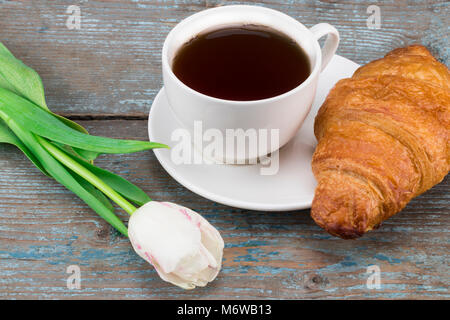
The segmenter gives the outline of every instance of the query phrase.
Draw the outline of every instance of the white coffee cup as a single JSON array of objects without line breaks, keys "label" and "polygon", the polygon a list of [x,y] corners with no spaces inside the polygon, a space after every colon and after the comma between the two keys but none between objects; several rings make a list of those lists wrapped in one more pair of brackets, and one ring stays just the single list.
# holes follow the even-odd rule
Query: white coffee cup
[{"label": "white coffee cup", "polygon": [[[183,127],[194,135],[194,124],[201,120],[202,130],[213,129],[219,130],[225,137],[227,129],[259,130],[264,129],[270,132],[275,129],[279,132],[278,142],[274,143],[270,141],[259,141],[258,145],[266,143],[267,148],[260,148],[252,157],[247,150],[239,150],[235,153],[219,155],[215,160],[230,163],[249,160],[255,156],[259,158],[277,150],[289,141],[296,133],[303,123],[310,110],[316,91],[319,75],[329,62],[337,49],[339,42],[339,32],[332,26],[325,23],[318,24],[309,29],[296,20],[285,14],[275,10],[263,7],[244,5],[232,5],[208,9],[195,14],[183,20],[172,29],[165,40],[162,53],[162,65],[164,86],[168,101],[175,116]],[[298,43],[309,59],[311,70],[309,77],[297,87],[283,94],[270,98],[251,101],[235,101],[220,99],[208,96],[193,90],[178,79],[172,70],[172,62],[181,46],[199,34],[230,26],[243,25],[262,25],[280,31]],[[327,34],[323,49],[321,49],[318,40]],[[271,139],[269,134],[266,139]]]}]

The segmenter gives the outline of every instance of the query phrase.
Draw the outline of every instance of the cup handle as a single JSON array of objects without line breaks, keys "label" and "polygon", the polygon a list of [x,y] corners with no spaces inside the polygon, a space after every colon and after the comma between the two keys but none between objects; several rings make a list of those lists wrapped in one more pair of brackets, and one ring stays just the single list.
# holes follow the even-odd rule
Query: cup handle
[{"label": "cup handle", "polygon": [[317,41],[323,36],[327,35],[323,48],[321,49],[322,53],[322,61],[321,72],[326,67],[335,53],[339,44],[340,39],[339,34],[336,28],[331,25],[327,23],[319,23],[310,28],[310,30],[313,34]]}]

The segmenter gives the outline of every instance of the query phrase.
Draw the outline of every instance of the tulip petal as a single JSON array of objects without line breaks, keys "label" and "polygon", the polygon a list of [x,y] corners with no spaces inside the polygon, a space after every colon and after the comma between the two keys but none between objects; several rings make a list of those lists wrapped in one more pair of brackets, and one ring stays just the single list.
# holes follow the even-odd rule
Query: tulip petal
[{"label": "tulip petal", "polygon": [[185,257],[194,256],[200,245],[201,235],[200,231],[196,228],[182,215],[178,211],[164,205],[155,201],[151,201],[140,208],[132,215],[129,221],[129,229],[132,233],[132,237],[143,246],[156,258],[164,273],[170,273],[175,270],[179,261]]},{"label": "tulip petal", "polygon": [[204,286],[209,282],[214,280],[221,268],[224,243],[220,234],[208,221],[192,210],[173,203],[151,201],[140,208],[130,217],[128,234],[133,247],[140,256],[154,266],[159,275],[162,279],[185,289],[192,289],[198,286]]}]

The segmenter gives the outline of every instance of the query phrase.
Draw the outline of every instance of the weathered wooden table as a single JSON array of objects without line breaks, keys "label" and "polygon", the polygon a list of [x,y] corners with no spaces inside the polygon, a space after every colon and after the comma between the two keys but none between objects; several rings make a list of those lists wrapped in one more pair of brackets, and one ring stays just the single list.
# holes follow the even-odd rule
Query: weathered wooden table
[{"label": "weathered wooden table", "polygon": [[[39,172],[13,147],[0,144],[0,298],[73,298],[142,299],[283,298],[450,298],[449,277],[450,178],[410,203],[404,211],[386,222],[383,227],[356,241],[345,241],[331,237],[314,224],[308,211],[270,213],[241,210],[214,203],[187,190],[168,176],[151,151],[129,155],[101,156],[97,164],[122,175],[141,187],[155,199],[177,202],[201,213],[220,230],[226,243],[223,270],[216,281],[205,288],[187,292],[160,280],[153,269],[133,252],[127,239],[121,237],[74,195]],[[143,1],[132,0],[102,1],[0,1],[0,39],[17,56],[42,75],[49,107],[53,110],[78,121],[94,134],[133,139],[147,139],[147,115],[155,95],[162,86],[160,54],[164,38],[172,27],[184,17],[209,7],[236,2],[207,0]],[[444,1],[291,1],[271,0],[259,4],[280,10],[310,26],[320,22],[327,22],[337,27],[343,37],[338,53],[361,64],[380,57],[391,49],[413,43],[423,43],[444,63],[449,64],[449,3]],[[66,285],[69,265],[78,265],[81,270],[81,289],[68,289]],[[381,289],[371,289],[366,286],[369,265],[377,265],[381,271]],[[81,13],[80,29],[68,29],[66,23],[69,16],[66,11],[70,5],[79,6]],[[369,5],[377,5],[381,15],[380,29],[369,29],[367,23]]]}]

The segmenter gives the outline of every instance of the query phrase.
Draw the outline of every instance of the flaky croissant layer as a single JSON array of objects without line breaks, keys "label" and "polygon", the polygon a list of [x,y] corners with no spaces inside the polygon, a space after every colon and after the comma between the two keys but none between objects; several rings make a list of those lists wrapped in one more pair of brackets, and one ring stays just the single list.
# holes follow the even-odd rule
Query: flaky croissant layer
[{"label": "flaky croissant layer", "polygon": [[333,235],[345,238],[356,238],[377,227],[386,219],[403,209],[410,200],[443,180],[450,170],[449,140],[450,132],[450,74],[448,68],[436,60],[424,46],[415,45],[390,51],[385,57],[358,68],[352,78],[340,80],[331,91],[315,118],[315,133],[318,143],[312,162],[312,169],[318,183],[310,214],[316,223]]}]

